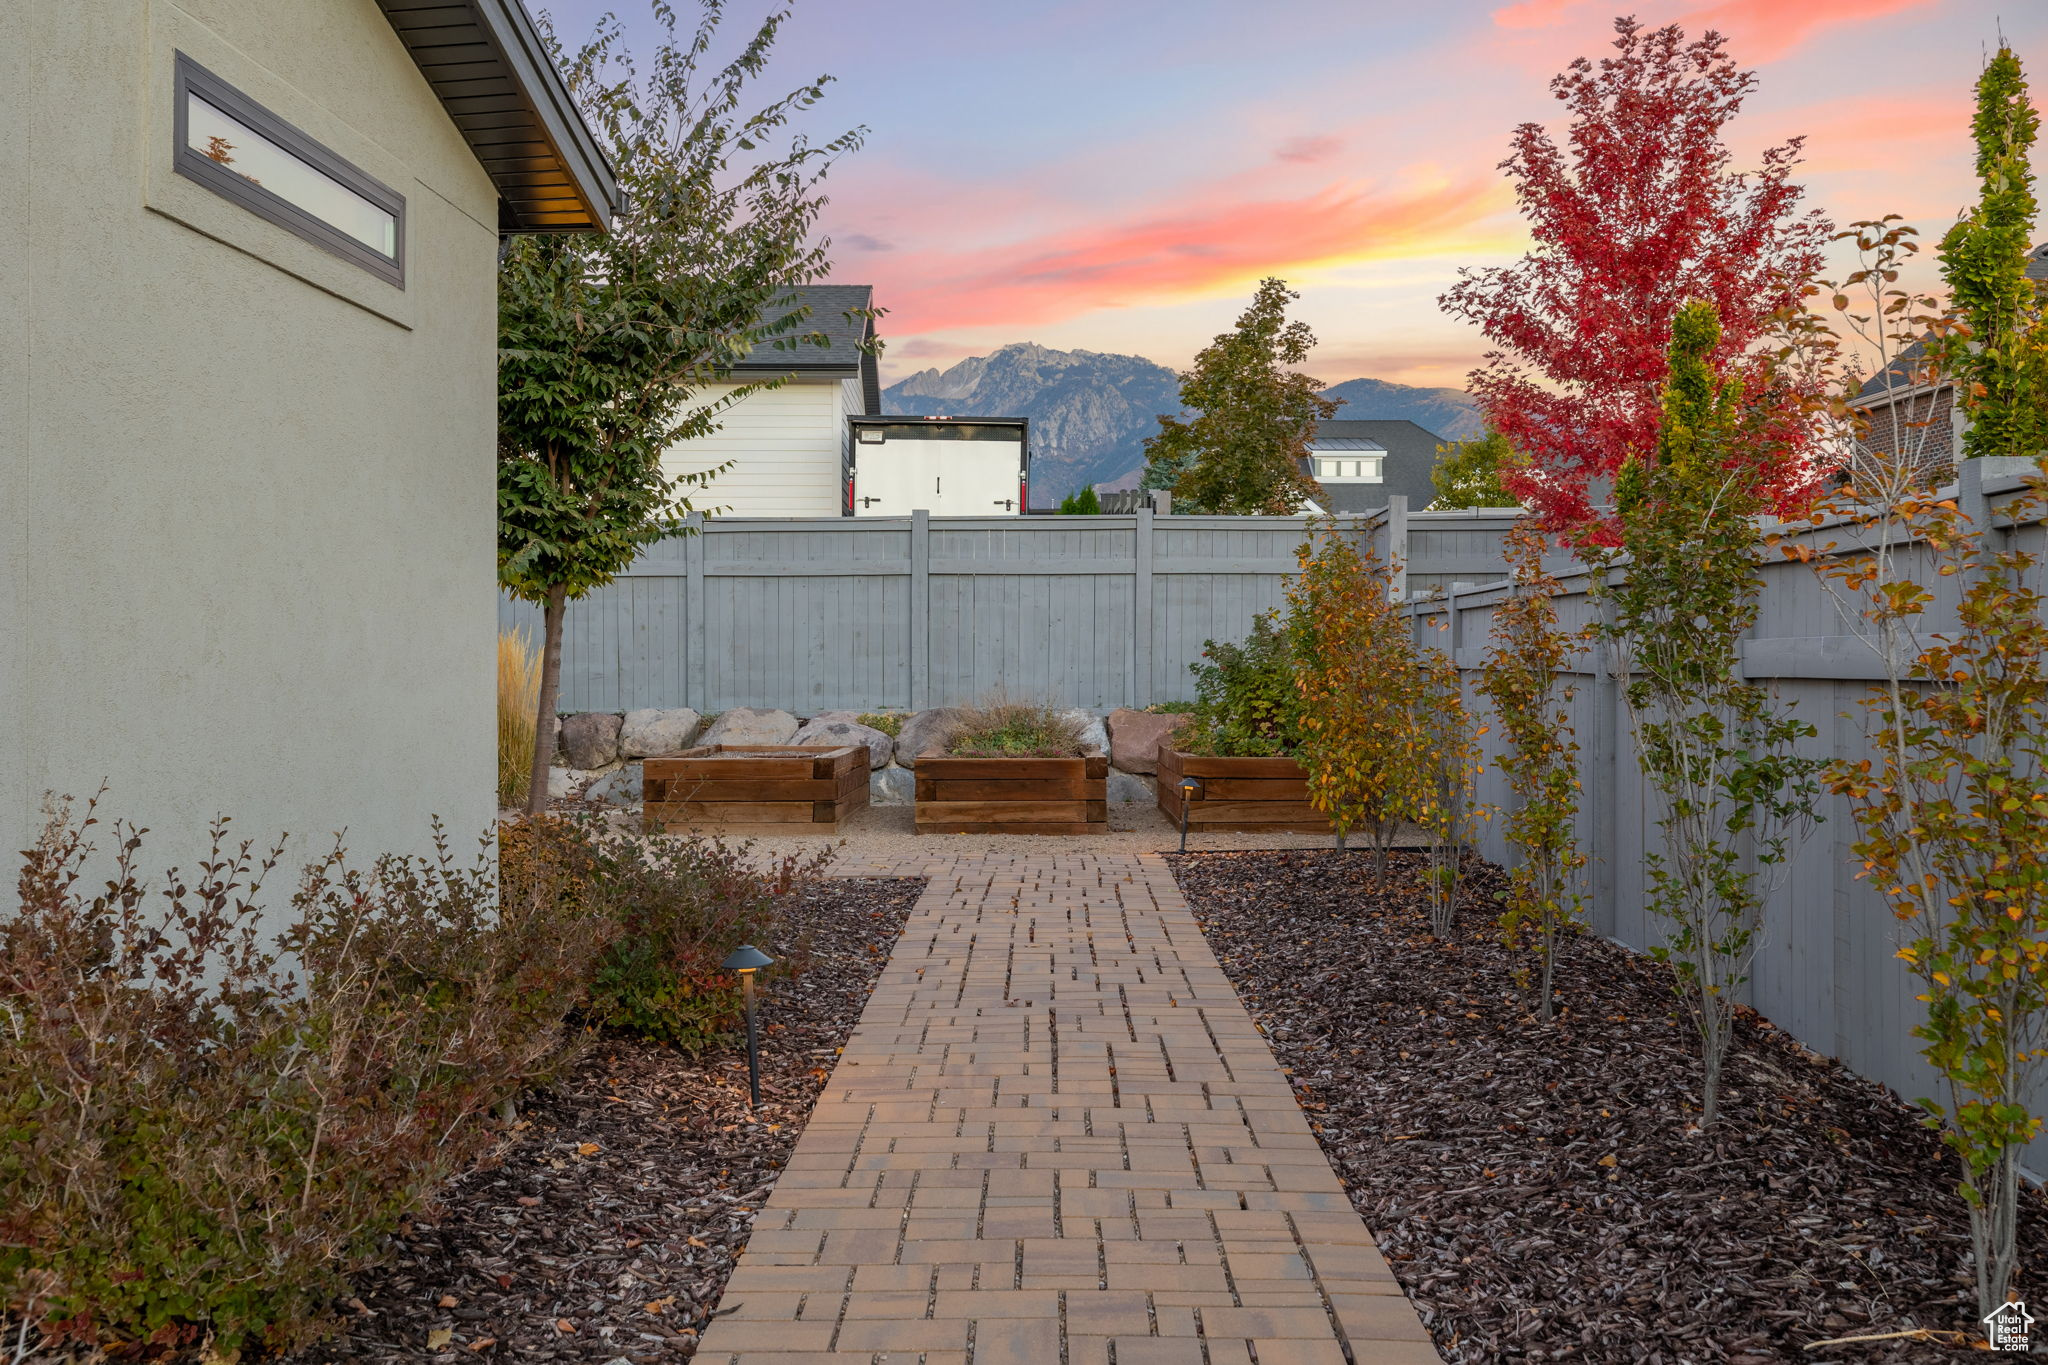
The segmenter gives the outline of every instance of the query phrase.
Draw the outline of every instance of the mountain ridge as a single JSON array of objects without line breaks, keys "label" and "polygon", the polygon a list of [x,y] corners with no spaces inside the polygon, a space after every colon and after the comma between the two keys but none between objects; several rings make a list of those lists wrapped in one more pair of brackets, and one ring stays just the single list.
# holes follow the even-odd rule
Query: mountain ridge
[{"label": "mountain ridge", "polygon": [[[1033,506],[1049,506],[1086,486],[1134,487],[1144,462],[1143,440],[1155,432],[1160,415],[1183,415],[1176,373],[1142,356],[1077,349],[1066,352],[1027,341],[1004,345],[986,355],[968,357],[943,370],[933,367],[916,372],[882,389],[883,411],[890,415],[1021,416],[1031,420]],[[1360,377],[1329,387],[1324,395],[1343,401],[1338,418],[1410,419],[1447,441],[1479,435],[1481,424],[1471,399],[1460,390],[1410,386]]]}]

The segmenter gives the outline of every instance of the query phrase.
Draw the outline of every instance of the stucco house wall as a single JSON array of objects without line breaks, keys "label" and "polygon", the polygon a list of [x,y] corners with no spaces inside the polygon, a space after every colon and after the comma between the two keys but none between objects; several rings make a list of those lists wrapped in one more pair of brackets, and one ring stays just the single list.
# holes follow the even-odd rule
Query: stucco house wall
[{"label": "stucco house wall", "polygon": [[[259,843],[289,831],[288,869],[319,855],[344,826],[355,854],[425,848],[431,815],[467,843],[493,820],[494,287],[498,192],[373,0],[71,0],[16,8],[3,49],[10,109],[0,166],[24,193],[0,282],[15,335],[0,352],[0,641],[0,850],[31,841],[45,791],[85,797],[108,782],[104,811],[149,827],[146,866],[193,862],[216,811]],[[406,278],[402,290],[172,173],[172,59],[179,50],[406,197]]]}]

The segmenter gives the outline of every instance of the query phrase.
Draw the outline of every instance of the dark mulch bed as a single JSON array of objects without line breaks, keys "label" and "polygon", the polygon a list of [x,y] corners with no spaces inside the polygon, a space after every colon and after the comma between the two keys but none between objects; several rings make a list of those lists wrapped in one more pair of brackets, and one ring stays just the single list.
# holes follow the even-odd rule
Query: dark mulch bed
[{"label": "dark mulch bed", "polygon": [[[1325,1148],[1447,1361],[1924,1362],[1960,1353],[1924,1340],[1803,1350],[1817,1340],[1914,1328],[1958,1331],[1975,1326],[1967,1226],[1947,1150],[1891,1092],[1809,1051],[1756,1016],[1745,1017],[1724,1081],[1721,1119],[1706,1137],[1687,1130],[1698,1111],[1696,1040],[1657,964],[1592,935],[1574,936],[1561,951],[1558,983],[1568,1008],[1547,1030],[1525,1011],[1489,921],[1500,873],[1482,872],[1456,942],[1442,947],[1428,940],[1414,855],[1397,855],[1388,893],[1376,893],[1363,855],[1315,851],[1193,854],[1174,859],[1177,873],[1222,963],[1288,1068]],[[2048,1265],[2048,1202],[2037,1199],[2022,1221],[2022,1267]]]},{"label": "dark mulch bed", "polygon": [[611,1039],[594,1046],[556,1090],[531,1098],[514,1144],[445,1191],[433,1220],[413,1223],[380,1267],[360,1277],[345,1333],[297,1356],[298,1362],[679,1361],[690,1358],[749,1234],[753,1212],[767,1197],[923,883],[912,879],[833,879],[821,883],[791,907],[769,950],[780,958],[802,948],[806,968],[771,982],[763,1000],[763,1107],[750,1116],[743,1043],[693,1058],[670,1049]]}]

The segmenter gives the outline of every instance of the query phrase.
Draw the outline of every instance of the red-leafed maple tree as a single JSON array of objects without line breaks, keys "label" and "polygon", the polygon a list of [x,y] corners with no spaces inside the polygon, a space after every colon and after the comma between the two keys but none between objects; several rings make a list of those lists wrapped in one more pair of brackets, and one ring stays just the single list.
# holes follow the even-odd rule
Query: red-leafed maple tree
[{"label": "red-leafed maple tree", "polygon": [[1710,301],[1722,321],[1722,338],[1709,360],[1717,377],[1739,379],[1751,403],[1765,412],[1762,436],[1739,457],[1756,463],[1753,487],[1781,511],[1799,505],[1813,491],[1818,382],[1773,364],[1771,343],[1778,319],[1792,316],[1818,268],[1832,227],[1818,211],[1800,212],[1801,187],[1791,179],[1802,140],[1795,138],[1764,152],[1756,170],[1736,172],[1722,134],[1757,78],[1734,64],[1717,32],[1688,43],[1676,25],[1649,31],[1632,19],[1618,19],[1615,57],[1575,61],[1550,87],[1572,113],[1565,146],[1536,122],[1520,125],[1504,163],[1537,245],[1514,267],[1465,271],[1439,302],[1449,312],[1478,324],[1494,348],[1471,378],[1471,390],[1491,424],[1526,461],[1502,478],[1511,493],[1560,528],[1595,522],[1589,482],[1616,473],[1629,455],[1654,459],[1673,318],[1689,299]]}]

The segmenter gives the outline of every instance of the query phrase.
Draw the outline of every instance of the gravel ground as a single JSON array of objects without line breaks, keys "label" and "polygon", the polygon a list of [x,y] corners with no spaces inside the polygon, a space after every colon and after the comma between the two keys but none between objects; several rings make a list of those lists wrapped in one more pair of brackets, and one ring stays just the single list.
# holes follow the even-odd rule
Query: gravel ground
[{"label": "gravel ground", "polygon": [[[1045,852],[1167,852],[1177,850],[1180,831],[1152,804],[1121,803],[1109,805],[1109,832],[1090,836],[1060,836],[914,833],[913,806],[870,807],[854,815],[833,835],[792,835],[786,826],[755,826],[733,832],[733,838],[752,841],[764,861],[790,853],[807,854],[835,846],[841,850],[826,874],[837,876],[884,876],[914,873],[963,854]],[[1247,831],[1206,833],[1196,830],[1189,833],[1189,850],[1331,849],[1334,836]],[[639,830],[639,812],[614,810],[604,812],[610,827],[627,832]],[[579,802],[557,802],[562,811],[591,811],[591,805]]]},{"label": "gravel ground", "polygon": [[921,880],[834,879],[792,904],[768,951],[807,960],[804,971],[770,981],[763,1000],[763,1106],[749,1114],[744,1046],[729,1046],[696,1059],[666,1048],[619,1040],[600,1041],[556,1091],[532,1097],[507,1148],[443,1192],[437,1212],[404,1230],[382,1265],[358,1278],[343,1334],[294,1357],[297,1365],[334,1361],[371,1362],[471,1361],[676,1362],[689,1359],[751,1229],[752,1212],[766,1199],[922,887]]},{"label": "gravel ground", "polygon": [[[1484,870],[1456,941],[1443,947],[1428,940],[1413,856],[1399,855],[1388,893],[1376,893],[1359,855],[1283,852],[1203,854],[1174,859],[1177,875],[1225,968],[1291,1074],[1325,1148],[1447,1361],[1720,1362],[1926,1362],[1958,1357],[1965,1348],[1929,1337],[1806,1349],[1826,1339],[1920,1329],[1951,1335],[1976,1328],[1966,1218],[1954,1189],[1953,1158],[1894,1094],[1807,1050],[1754,1014],[1744,1016],[1724,1081],[1722,1120],[1704,1137],[1687,1129],[1698,1110],[1696,1040],[1657,964],[1592,935],[1573,935],[1560,954],[1561,1017],[1546,1029],[1524,1010],[1489,920],[1499,873]],[[2048,1203],[2035,1191],[2022,1217],[2022,1295],[2048,1294],[2028,1269],[2048,1264]]]}]

